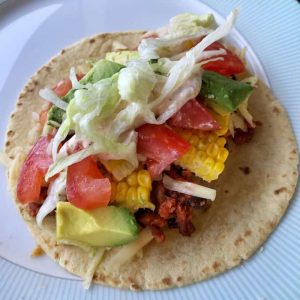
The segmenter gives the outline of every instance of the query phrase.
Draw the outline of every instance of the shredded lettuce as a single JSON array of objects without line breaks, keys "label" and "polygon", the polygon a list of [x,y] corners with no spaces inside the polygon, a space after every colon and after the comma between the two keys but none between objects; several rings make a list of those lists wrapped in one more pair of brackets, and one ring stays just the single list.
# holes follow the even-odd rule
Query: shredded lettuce
[{"label": "shredded lettuce", "polygon": [[191,13],[184,13],[178,15],[171,18],[169,22],[168,31],[171,36],[178,36],[195,34],[204,28],[212,28],[215,22],[214,21],[214,15],[210,14],[199,15]]},{"label": "shredded lettuce", "polygon": [[132,102],[147,103],[149,96],[155,85],[157,81],[155,73],[146,61],[139,60],[135,61],[129,62],[128,66],[120,71],[118,83],[118,89],[122,99]]},{"label": "shredded lettuce", "polygon": [[39,91],[39,95],[44,99],[50,102],[56,106],[57,107],[65,111],[67,107],[67,103],[62,100],[51,90],[47,88],[46,88]]},{"label": "shredded lettuce", "polygon": [[66,185],[66,173],[65,171],[60,173],[58,177],[52,182],[51,182],[49,187],[48,190],[48,194],[44,202],[40,208],[36,217],[37,224],[41,227],[43,222],[44,218],[56,208],[57,201],[61,201],[66,199],[65,191]]},{"label": "shredded lettuce", "polygon": [[49,168],[47,173],[45,177],[46,181],[53,176],[65,169],[69,166],[78,162],[84,159],[89,156],[97,154],[99,158],[106,160],[113,159],[123,159],[129,161],[136,169],[138,165],[136,154],[136,141],[131,141],[127,144],[114,141],[104,136],[99,134],[97,141],[98,142],[90,145],[84,149],[70,155],[66,156],[58,156],[56,160]]},{"label": "shredded lettuce", "polygon": [[238,11],[236,8],[230,15],[227,19],[226,22],[219,26],[216,30],[204,37],[200,43],[199,43],[193,48],[187,52],[185,56],[180,59],[171,69],[169,73],[168,79],[163,87],[160,95],[155,101],[151,103],[152,109],[159,105],[164,101],[191,76],[194,71],[196,63],[199,59],[203,51],[211,44],[227,35],[231,30],[234,24]]},{"label": "shredded lettuce", "polygon": [[215,200],[216,196],[216,190],[209,188],[196,184],[189,182],[179,181],[175,180],[170,177],[166,175],[164,175],[163,179],[163,183],[166,188],[170,190],[189,195],[202,198],[211,200],[211,201]]}]

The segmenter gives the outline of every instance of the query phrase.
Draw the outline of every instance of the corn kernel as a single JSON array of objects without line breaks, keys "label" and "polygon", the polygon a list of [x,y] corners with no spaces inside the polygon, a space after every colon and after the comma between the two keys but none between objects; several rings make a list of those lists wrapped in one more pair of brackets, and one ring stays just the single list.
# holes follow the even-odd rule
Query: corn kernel
[{"label": "corn kernel", "polygon": [[217,143],[220,148],[223,148],[225,145],[227,141],[226,140],[224,137],[220,137],[219,139],[218,137]]},{"label": "corn kernel", "polygon": [[150,195],[149,191],[146,187],[140,186],[137,189],[137,197],[141,203],[149,202],[150,200]]},{"label": "corn kernel", "polygon": [[136,187],[130,187],[127,192],[126,199],[129,203],[132,202],[136,201],[138,199],[137,195],[137,191]]},{"label": "corn kernel", "polygon": [[217,159],[222,162],[225,162],[229,154],[228,150],[225,148],[223,148],[219,151]]},{"label": "corn kernel", "polygon": [[129,186],[133,186],[134,187],[138,185],[137,175],[136,172],[132,172],[129,176],[127,176],[126,180],[129,185]]},{"label": "corn kernel", "polygon": [[150,173],[148,171],[144,170],[140,170],[137,175],[137,179],[138,185],[149,189],[151,190],[151,182],[152,184]]},{"label": "corn kernel", "polygon": [[208,155],[212,157],[216,157],[218,155],[219,149],[218,145],[216,144],[209,144],[206,151],[207,155]]},{"label": "corn kernel", "polygon": [[127,195],[128,186],[126,182],[121,182],[117,184],[116,201],[119,202],[125,201],[127,197],[126,195]]}]

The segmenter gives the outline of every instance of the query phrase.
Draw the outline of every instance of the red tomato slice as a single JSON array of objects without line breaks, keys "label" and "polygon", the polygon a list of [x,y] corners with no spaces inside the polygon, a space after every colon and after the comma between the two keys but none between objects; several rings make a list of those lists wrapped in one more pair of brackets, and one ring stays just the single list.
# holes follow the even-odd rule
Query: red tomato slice
[{"label": "red tomato slice", "polygon": [[230,75],[235,74],[241,73],[245,71],[245,66],[244,64],[239,57],[229,50],[219,42],[214,42],[204,50],[214,50],[225,49],[227,53],[224,55],[216,56],[219,57],[223,57],[223,60],[221,60],[209,62],[203,65],[203,69],[213,71],[226,76]]},{"label": "red tomato slice", "polygon": [[52,138],[51,135],[47,137],[41,137],[34,146],[28,155],[23,165],[18,179],[17,188],[17,199],[23,204],[35,202],[39,202],[40,194],[42,185],[44,181],[44,177],[50,165],[53,161],[51,155],[47,151],[48,146]]},{"label": "red tomato slice", "polygon": [[165,125],[158,125],[146,124],[137,129],[138,135],[137,152],[147,157],[147,165],[152,178],[157,179],[165,168],[174,161],[182,155],[187,152],[191,145],[183,139],[176,133],[171,129]]},{"label": "red tomato slice", "polygon": [[[62,97],[66,95],[72,87],[72,83],[71,83],[70,79],[64,79],[60,81],[59,81],[55,87],[54,86],[53,91],[58,95],[56,96]],[[85,75],[81,73],[80,74],[76,74],[77,80],[79,80]]]},{"label": "red tomato slice", "polygon": [[220,126],[205,107],[195,99],[191,99],[173,116],[167,121],[169,125],[177,127],[195,129],[199,129],[204,131],[208,131],[217,130],[221,128]]},{"label": "red tomato slice", "polygon": [[110,200],[111,196],[111,184],[108,178],[104,178],[97,166],[96,162],[92,157],[88,157],[81,161],[68,167],[67,174],[67,180],[66,189],[67,197],[68,201],[77,207],[84,209],[90,209],[107,206]]}]

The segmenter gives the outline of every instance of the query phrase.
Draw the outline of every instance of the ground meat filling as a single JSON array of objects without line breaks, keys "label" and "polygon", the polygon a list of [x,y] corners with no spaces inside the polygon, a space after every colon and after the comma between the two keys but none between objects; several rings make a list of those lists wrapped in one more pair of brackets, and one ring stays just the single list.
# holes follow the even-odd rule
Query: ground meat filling
[{"label": "ground meat filling", "polygon": [[[155,212],[148,209],[140,209],[135,215],[136,219],[140,225],[151,228],[153,236],[157,242],[161,242],[165,240],[165,236],[163,232],[163,228],[178,229],[179,233],[185,236],[190,236],[196,230],[192,222],[192,212],[194,208],[205,211],[211,206],[211,201],[199,198],[193,196],[172,191],[165,189],[162,182],[153,182],[153,188],[151,196],[151,200],[155,203],[156,207]],[[190,171],[186,171],[177,167],[171,167],[171,169],[167,172],[169,176],[177,180],[191,181],[193,175]]]},{"label": "ground meat filling", "polygon": [[249,143],[252,139],[254,135],[254,129],[250,127],[248,127],[248,130],[246,132],[241,130],[242,129],[235,129],[234,137],[232,138],[234,143],[239,145],[247,143]]}]

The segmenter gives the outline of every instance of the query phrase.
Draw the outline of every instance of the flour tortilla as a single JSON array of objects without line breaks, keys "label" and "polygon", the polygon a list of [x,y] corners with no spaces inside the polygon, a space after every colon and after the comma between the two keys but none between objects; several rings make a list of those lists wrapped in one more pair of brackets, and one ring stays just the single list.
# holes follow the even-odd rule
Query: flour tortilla
[{"label": "flour tortilla", "polygon": [[[176,230],[167,232],[166,241],[162,244],[151,243],[144,248],[143,256],[137,256],[115,273],[107,273],[101,265],[94,276],[95,282],[121,288],[142,289],[162,289],[189,284],[206,279],[238,265],[248,258],[259,248],[276,226],[287,208],[296,186],[298,174],[298,153],[296,141],[287,114],[268,88],[260,82],[250,101],[250,111],[259,123],[252,142],[244,145],[229,144],[230,155],[224,172],[213,186],[217,189],[217,199],[206,213],[195,212],[194,221],[197,231],[190,237],[182,237]],[[117,41],[132,49],[136,48],[143,32],[129,32],[125,33],[101,34],[81,41],[63,50],[33,76],[20,94],[15,112],[11,116],[7,133],[5,151],[14,162],[10,169],[9,186],[14,195],[20,166],[26,154],[41,134],[41,129],[36,118],[32,117],[32,112],[38,113],[42,110],[43,102],[38,95],[39,90],[46,86],[52,88],[61,78],[67,78],[70,67],[77,66],[84,69],[86,60],[102,58],[113,46],[113,41]],[[69,271],[80,276],[84,276],[91,258],[83,251],[73,246],[57,245],[55,239],[55,217],[47,217],[42,229],[37,226],[34,219],[29,216],[26,207],[16,203],[36,241],[49,256]],[[106,254],[105,259],[113,254],[114,250]]]}]

